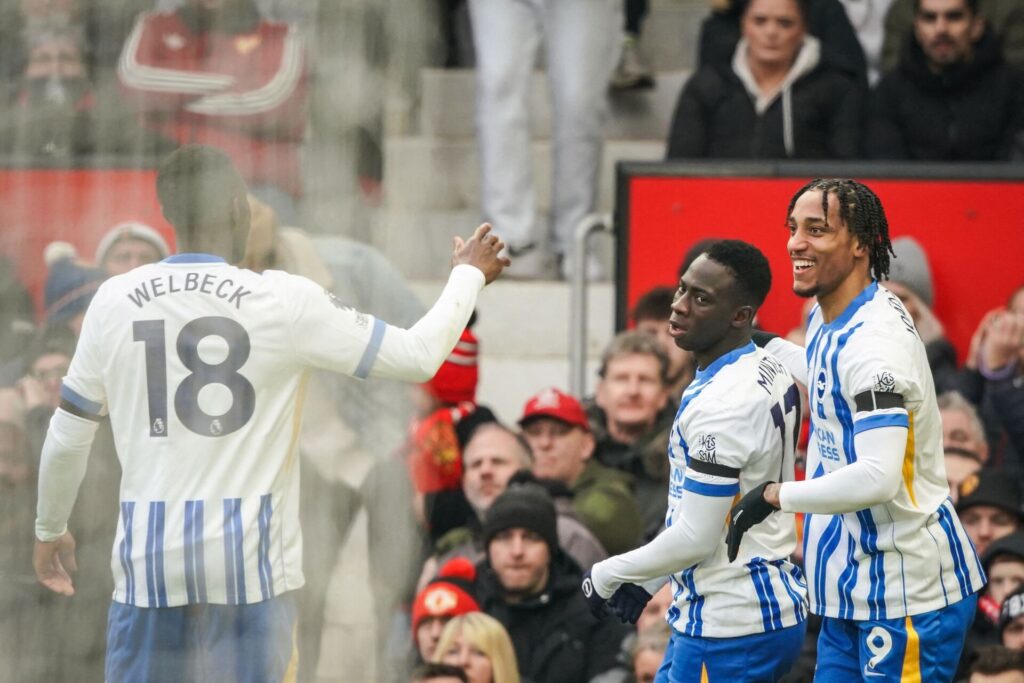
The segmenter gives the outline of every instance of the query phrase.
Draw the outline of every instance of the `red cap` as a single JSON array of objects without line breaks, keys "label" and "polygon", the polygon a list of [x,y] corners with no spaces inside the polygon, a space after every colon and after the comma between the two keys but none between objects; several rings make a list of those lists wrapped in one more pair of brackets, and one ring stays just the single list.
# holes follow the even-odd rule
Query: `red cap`
[{"label": "red cap", "polygon": [[429,393],[443,403],[452,405],[467,401],[475,403],[478,378],[478,343],[470,328],[465,328],[453,351],[443,363],[433,378],[423,385]]},{"label": "red cap", "polygon": [[542,417],[547,417],[559,420],[573,426],[579,427],[585,431],[590,431],[588,419],[580,402],[574,397],[556,388],[552,387],[542,391],[528,400],[524,407],[523,414],[519,421],[520,426],[535,418]]},{"label": "red cap", "polygon": [[465,557],[455,557],[440,568],[438,577],[429,583],[416,597],[412,606],[412,626],[414,634],[422,620],[431,617],[453,617],[472,612],[480,611],[480,606],[472,592],[476,576],[475,566]]}]

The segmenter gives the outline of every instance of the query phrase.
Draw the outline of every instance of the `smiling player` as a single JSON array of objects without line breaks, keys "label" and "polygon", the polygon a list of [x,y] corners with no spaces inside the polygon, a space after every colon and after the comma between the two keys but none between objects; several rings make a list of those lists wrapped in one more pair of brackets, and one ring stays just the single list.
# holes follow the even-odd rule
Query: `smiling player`
[{"label": "smiling player", "polygon": [[809,388],[811,435],[808,447],[807,481],[770,484],[745,496],[734,509],[729,537],[731,554],[740,549],[744,531],[775,510],[805,513],[804,553],[811,610],[825,617],[818,645],[816,681],[952,680],[984,578],[982,568],[949,498],[944,468],[941,427],[934,386],[924,347],[901,301],[877,282],[887,276],[891,250],[886,217],[878,197],[867,187],[852,180],[820,179],[807,184],[792,198],[787,217],[795,293],[818,299],[808,325],[806,351],[775,338],[768,345]]}]

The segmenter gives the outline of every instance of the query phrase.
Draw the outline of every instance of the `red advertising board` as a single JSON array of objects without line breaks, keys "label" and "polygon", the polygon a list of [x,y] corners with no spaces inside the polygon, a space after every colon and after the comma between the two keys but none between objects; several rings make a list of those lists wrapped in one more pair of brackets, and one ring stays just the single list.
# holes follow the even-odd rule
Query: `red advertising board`
[{"label": "red advertising board", "polygon": [[82,261],[91,262],[98,242],[104,233],[119,222],[130,220],[146,223],[162,233],[170,245],[174,244],[173,232],[161,215],[155,192],[155,170],[132,168],[103,168],[99,169],[0,169],[0,251],[15,263],[19,277],[33,295],[38,310],[42,311],[42,292],[47,273],[43,258],[45,246],[56,239],[74,244]]},{"label": "red advertising board", "polygon": [[[793,194],[811,178],[825,176],[856,177],[877,192],[886,211],[892,237],[908,235],[918,240],[928,255],[934,283],[934,309],[963,360],[976,325],[987,310],[1004,304],[1011,292],[1024,283],[1024,174],[1007,166],[951,167],[847,168],[840,174],[834,168],[770,166],[749,174],[730,169],[638,163],[620,165],[616,218],[619,243],[617,323],[624,328],[628,312],[641,294],[657,285],[675,285],[677,270],[685,252],[698,240],[713,237],[743,239],[756,245],[768,256],[773,272],[773,287],[758,317],[763,328],[782,334],[799,324],[803,301],[792,293],[791,265],[786,250],[786,209]],[[923,172],[932,177],[912,177]]]}]

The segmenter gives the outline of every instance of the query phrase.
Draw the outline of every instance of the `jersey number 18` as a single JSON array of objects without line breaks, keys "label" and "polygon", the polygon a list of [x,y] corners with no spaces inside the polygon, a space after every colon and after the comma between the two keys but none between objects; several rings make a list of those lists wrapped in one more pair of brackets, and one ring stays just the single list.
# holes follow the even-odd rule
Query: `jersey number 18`
[{"label": "jersey number 18", "polygon": [[[206,436],[225,436],[244,426],[253,415],[255,408],[255,389],[249,380],[238,372],[248,359],[251,347],[248,333],[240,324],[230,318],[211,316],[194,319],[182,328],[177,338],[176,349],[179,360],[190,373],[180,383],[174,393],[174,406],[177,417],[191,432]],[[143,343],[145,349],[150,437],[167,437],[168,397],[166,347],[163,320],[134,321],[133,327],[134,341]],[[210,415],[199,406],[198,396],[201,390],[212,383],[225,386],[231,393],[231,405],[222,415]],[[226,356],[221,362],[214,364],[206,363],[200,356],[198,350],[199,343],[208,336],[218,336],[226,342],[228,351]]]}]

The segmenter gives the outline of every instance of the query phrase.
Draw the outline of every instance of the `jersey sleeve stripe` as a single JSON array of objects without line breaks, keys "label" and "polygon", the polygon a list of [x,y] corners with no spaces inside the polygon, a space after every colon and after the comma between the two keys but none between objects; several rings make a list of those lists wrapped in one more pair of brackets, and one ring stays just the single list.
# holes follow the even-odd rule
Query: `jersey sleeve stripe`
[{"label": "jersey sleeve stripe", "polygon": [[386,328],[386,323],[379,319],[375,318],[370,340],[360,360],[354,373],[354,376],[361,379],[367,378],[378,354],[382,343]]},{"label": "jersey sleeve stripe", "polygon": [[713,476],[738,479],[740,472],[740,468],[733,468],[720,464],[707,462],[693,458],[687,458],[687,468],[696,472]]},{"label": "jersey sleeve stripe", "polygon": [[895,408],[904,408],[904,399],[902,395],[892,392],[877,392],[869,390],[857,394],[854,398],[856,410],[858,412],[880,410]]},{"label": "jersey sleeve stripe", "polygon": [[696,481],[690,478],[685,478],[683,485],[683,489],[701,495],[716,497],[730,497],[739,493],[739,482],[727,484],[710,484]]},{"label": "jersey sleeve stripe", "polygon": [[856,434],[878,428],[891,426],[909,428],[909,418],[905,412],[895,412],[878,415],[873,415],[857,420],[854,424],[854,434]]},{"label": "jersey sleeve stripe", "polygon": [[76,392],[65,384],[62,384],[60,394],[62,399],[78,410],[80,412],[68,411],[76,415],[90,419],[96,419],[102,416],[103,404],[89,399]]}]

